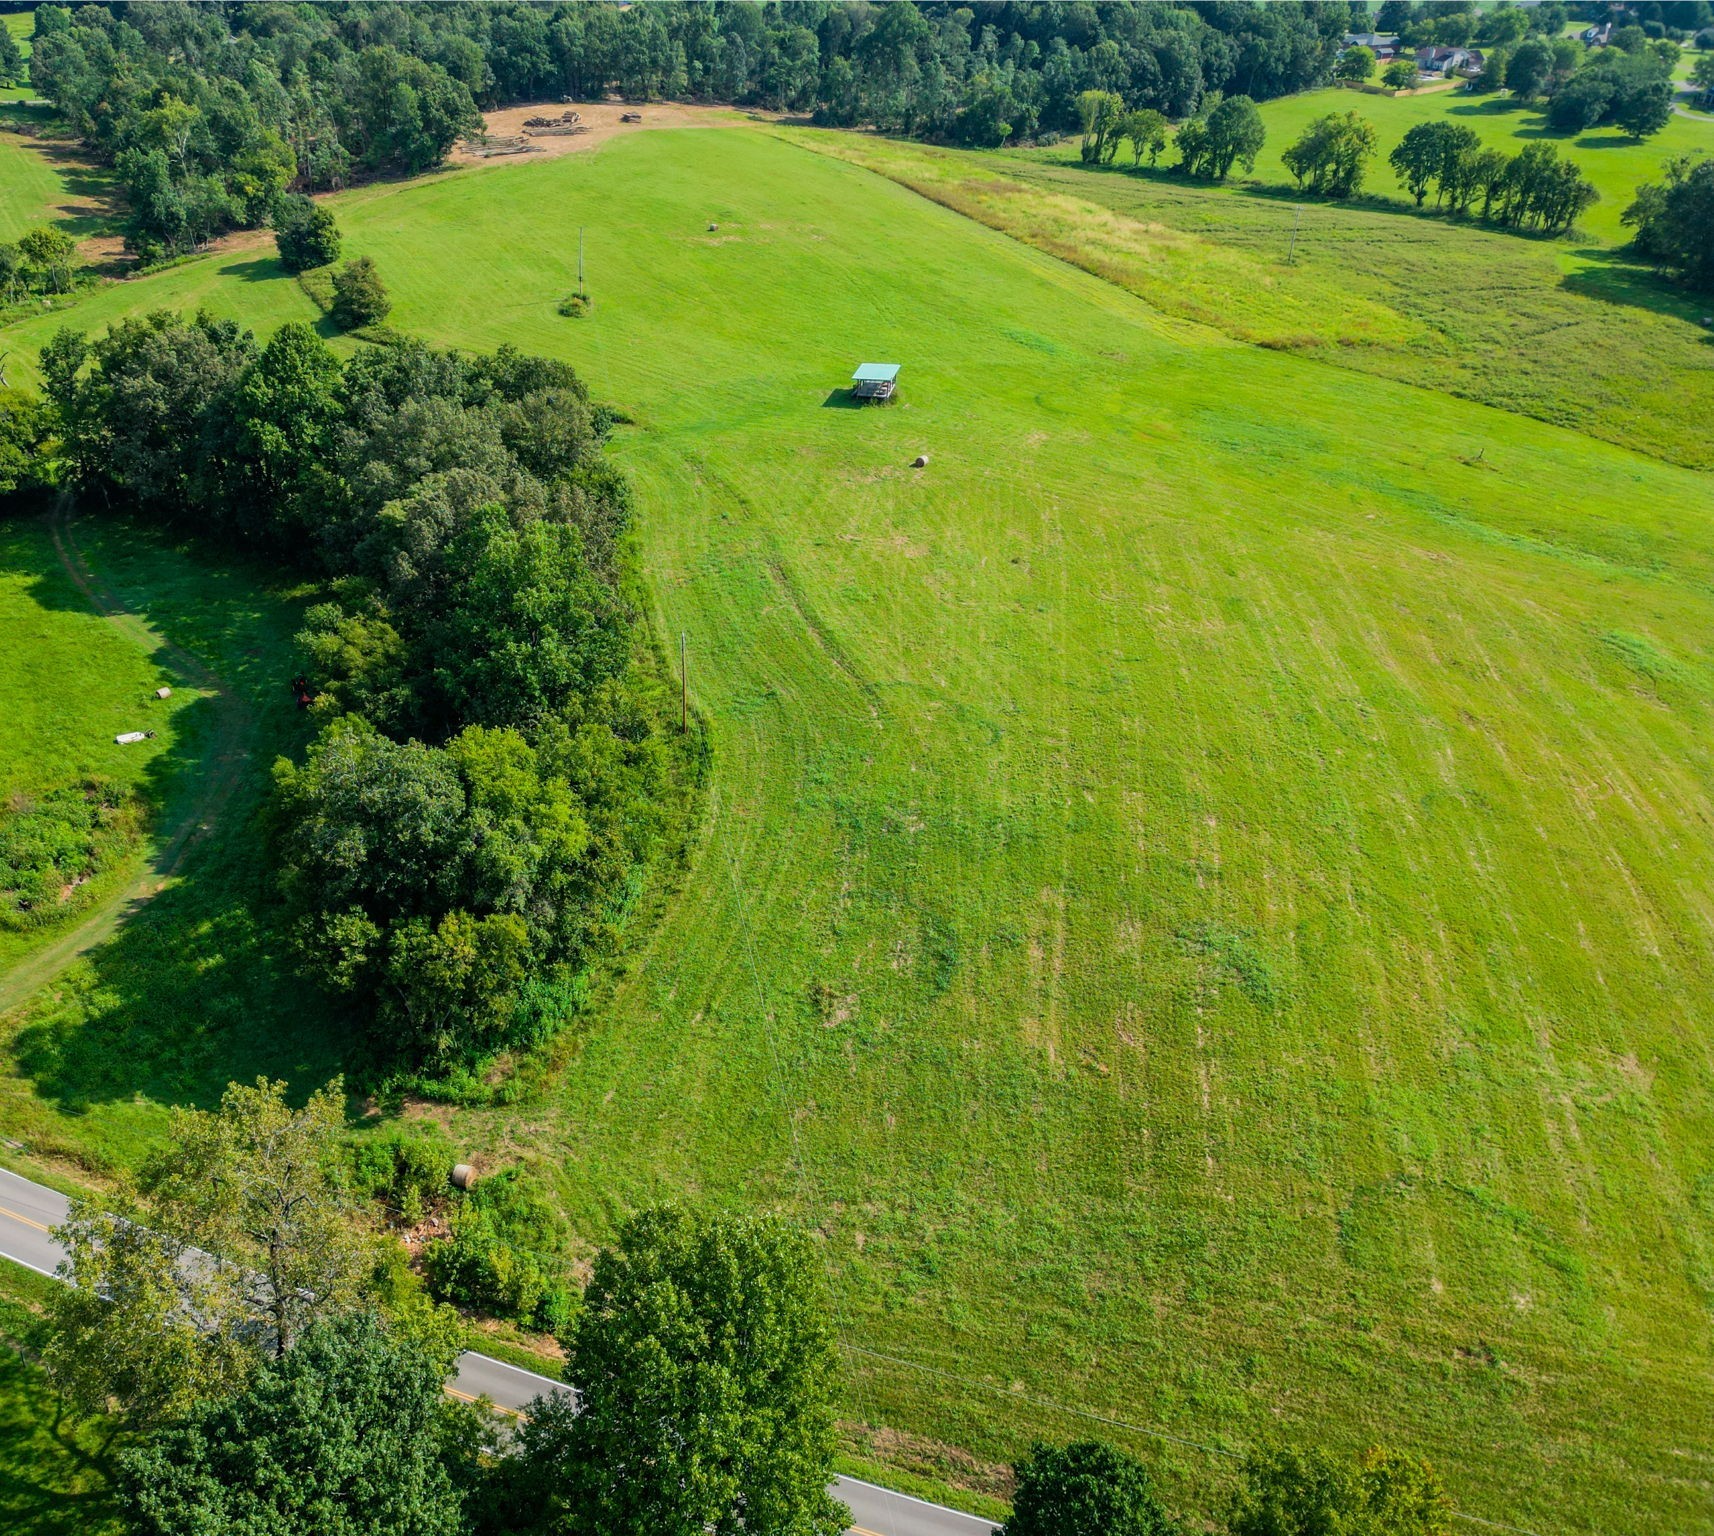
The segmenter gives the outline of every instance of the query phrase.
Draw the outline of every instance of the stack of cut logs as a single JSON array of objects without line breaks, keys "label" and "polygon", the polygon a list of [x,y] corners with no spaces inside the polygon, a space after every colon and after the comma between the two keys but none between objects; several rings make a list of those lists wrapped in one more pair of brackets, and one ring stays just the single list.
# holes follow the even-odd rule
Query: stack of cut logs
[{"label": "stack of cut logs", "polygon": [[581,124],[580,113],[568,109],[557,118],[542,116],[527,118],[523,125],[526,132],[532,136],[581,133],[588,130]]}]

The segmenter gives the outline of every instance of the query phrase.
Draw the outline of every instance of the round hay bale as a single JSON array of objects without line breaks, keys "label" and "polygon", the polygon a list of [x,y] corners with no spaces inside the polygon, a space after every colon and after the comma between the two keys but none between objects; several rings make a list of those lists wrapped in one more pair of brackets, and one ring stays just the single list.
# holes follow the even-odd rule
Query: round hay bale
[{"label": "round hay bale", "polygon": [[926,467],[929,462],[929,458],[927,454],[919,454],[912,462],[912,468],[919,468]]},{"label": "round hay bale", "polygon": [[461,1190],[469,1190],[477,1180],[478,1174],[473,1165],[466,1163],[459,1163],[452,1169],[451,1180],[453,1186]]}]

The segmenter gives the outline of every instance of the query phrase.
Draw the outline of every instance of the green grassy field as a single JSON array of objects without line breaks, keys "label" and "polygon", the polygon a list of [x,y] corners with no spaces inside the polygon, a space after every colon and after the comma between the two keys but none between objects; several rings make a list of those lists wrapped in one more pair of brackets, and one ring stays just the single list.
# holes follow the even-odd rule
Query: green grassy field
[{"label": "green grassy field", "polygon": [[[57,558],[48,526],[35,520],[0,524],[0,652],[12,660],[0,674],[0,716],[7,728],[0,742],[0,805],[76,784],[91,774],[140,791],[157,806],[176,762],[182,715],[200,696],[162,668],[152,654],[93,611]],[[0,972],[56,938],[64,923],[40,931],[0,931]],[[92,882],[79,909],[105,899],[136,874],[142,857]],[[129,746],[115,745],[116,734],[137,729],[156,730],[156,739]],[[180,688],[165,702],[152,697],[156,688],[177,682]]]},{"label": "green grassy field", "polygon": [[1663,163],[1678,153],[1714,150],[1714,123],[1675,115],[1663,131],[1639,143],[1611,126],[1566,136],[1549,130],[1543,113],[1520,105],[1503,93],[1477,96],[1461,90],[1394,96],[1330,89],[1282,98],[1260,105],[1268,139],[1252,173],[1258,180],[1293,185],[1280,157],[1311,120],[1328,112],[1353,110],[1374,123],[1378,131],[1377,157],[1367,180],[1367,190],[1401,195],[1385,158],[1413,125],[1440,117],[1474,128],[1488,144],[1515,154],[1530,142],[1545,140],[1576,159],[1602,199],[1587,211],[1580,222],[1591,236],[1614,245],[1630,237],[1619,221],[1639,182],[1659,179]]},{"label": "green grassy field", "polygon": [[1579,246],[1571,276],[1559,245],[1365,202],[1300,204],[1251,182],[1215,187],[1144,167],[1087,168],[1062,149],[996,155],[939,149],[869,136],[809,132],[801,142],[866,167],[1120,285],[1169,313],[1214,326],[1237,339],[1442,390],[1564,425],[1695,468],[1714,468],[1714,335],[1702,319],[1708,304],[1665,283],[1624,251]]},{"label": "green grassy field", "polygon": [[[4,25],[12,34],[22,56],[27,64],[32,50],[35,17],[32,13],[9,13],[0,18],[0,25]],[[0,102],[33,99],[36,94],[33,88],[26,82],[14,86],[0,87]]]},{"label": "green grassy field", "polygon": [[[10,1070],[0,1080],[0,1125],[34,1154],[66,1160],[99,1174],[127,1164],[164,1131],[169,1104],[215,1102],[228,1080],[258,1073],[324,1080],[337,1069],[337,1055],[314,1000],[288,983],[267,932],[257,808],[274,758],[300,741],[304,728],[286,685],[297,664],[290,641],[301,604],[242,566],[179,550],[161,536],[110,519],[78,518],[61,535],[75,568],[93,574],[94,597],[74,584],[42,524],[7,525],[0,548],[0,633],[26,642],[6,653],[27,658],[0,686],[10,728],[0,745],[0,778],[13,787],[49,788],[93,769],[138,785],[153,810],[150,846],[101,885],[90,908],[38,933],[0,936],[0,1025]],[[112,746],[115,729],[142,723],[158,731],[157,740],[125,749]],[[148,697],[163,681],[175,690],[167,703]],[[96,603],[123,616],[99,617]]]},{"label": "green grassy field", "polygon": [[[717,743],[709,822],[690,882],[561,1071],[521,1105],[454,1117],[461,1148],[540,1166],[589,1243],[638,1203],[675,1195],[791,1211],[821,1230],[853,1372],[847,1412],[994,1463],[1031,1437],[1089,1430],[1083,1409],[1230,1451],[1273,1438],[1404,1444],[1432,1455],[1467,1511],[1546,1532],[1708,1529],[1714,1224],[1710,754],[1714,537],[1706,477],[1511,414],[1231,341],[845,164],[747,129],[638,135],[589,154],[357,191],[339,204],[349,251],[377,258],[405,331],[476,348],[508,343],[569,358],[635,420],[619,450],[640,491],[642,548],[661,633],[688,635],[693,695]],[[264,961],[226,959],[231,910],[198,924],[195,962],[141,971],[155,938],[127,929],[133,967],[98,963],[13,1019],[0,1129],[122,1160],[173,1098],[260,1063],[312,1082],[325,1061],[283,1002],[262,1019]],[[194,295],[266,327],[308,304],[271,263],[216,258],[91,297],[83,322]],[[1175,1501],[1205,1514],[1230,1463],[1108,1426],[1160,1459]],[[840,386],[861,359],[905,364],[898,405],[849,410]],[[586,227],[594,315],[559,318]]]},{"label": "green grassy field", "polygon": [[[37,93],[27,84],[0,88],[0,240],[13,241],[29,227],[48,221],[62,224],[78,237],[105,231],[111,219],[106,204],[107,176],[73,152],[70,145],[45,150],[23,142],[9,127],[16,122],[30,132],[46,126],[50,120],[44,109],[26,109],[19,104],[35,99]],[[0,22],[12,33],[26,61],[30,56],[34,16],[28,13],[10,13],[0,17]]]}]

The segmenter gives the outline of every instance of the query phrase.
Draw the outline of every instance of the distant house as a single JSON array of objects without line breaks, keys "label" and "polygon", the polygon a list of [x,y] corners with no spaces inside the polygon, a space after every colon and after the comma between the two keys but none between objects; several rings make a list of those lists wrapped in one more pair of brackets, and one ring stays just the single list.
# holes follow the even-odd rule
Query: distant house
[{"label": "distant house", "polygon": [[1400,53],[1399,38],[1396,34],[1362,33],[1351,32],[1344,35],[1343,48],[1366,47],[1373,52],[1378,62],[1384,65],[1396,57]]},{"label": "distant house", "polygon": [[1474,77],[1482,72],[1484,61],[1482,51],[1441,45],[1416,49],[1415,55],[1416,65],[1420,74],[1429,75]]},{"label": "distant house", "polygon": [[1611,21],[1591,25],[1579,34],[1580,40],[1588,47],[1605,47],[1609,42],[1613,28]]}]

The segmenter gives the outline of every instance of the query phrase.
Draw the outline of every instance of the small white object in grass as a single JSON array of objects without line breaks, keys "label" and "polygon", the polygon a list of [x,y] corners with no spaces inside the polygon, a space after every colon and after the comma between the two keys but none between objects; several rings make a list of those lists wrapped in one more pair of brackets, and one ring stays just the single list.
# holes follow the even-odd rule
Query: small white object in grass
[{"label": "small white object in grass", "polygon": [[157,689],[154,696],[158,699],[165,699],[171,696],[172,691],[170,687],[164,686]]},{"label": "small white object in grass", "polygon": [[133,744],[144,741],[147,737],[147,733],[140,731],[133,731],[119,734],[115,738],[115,744]]},{"label": "small white object in grass", "polygon": [[926,467],[929,461],[928,454],[921,454],[914,459],[912,463],[912,467],[917,468]]}]

